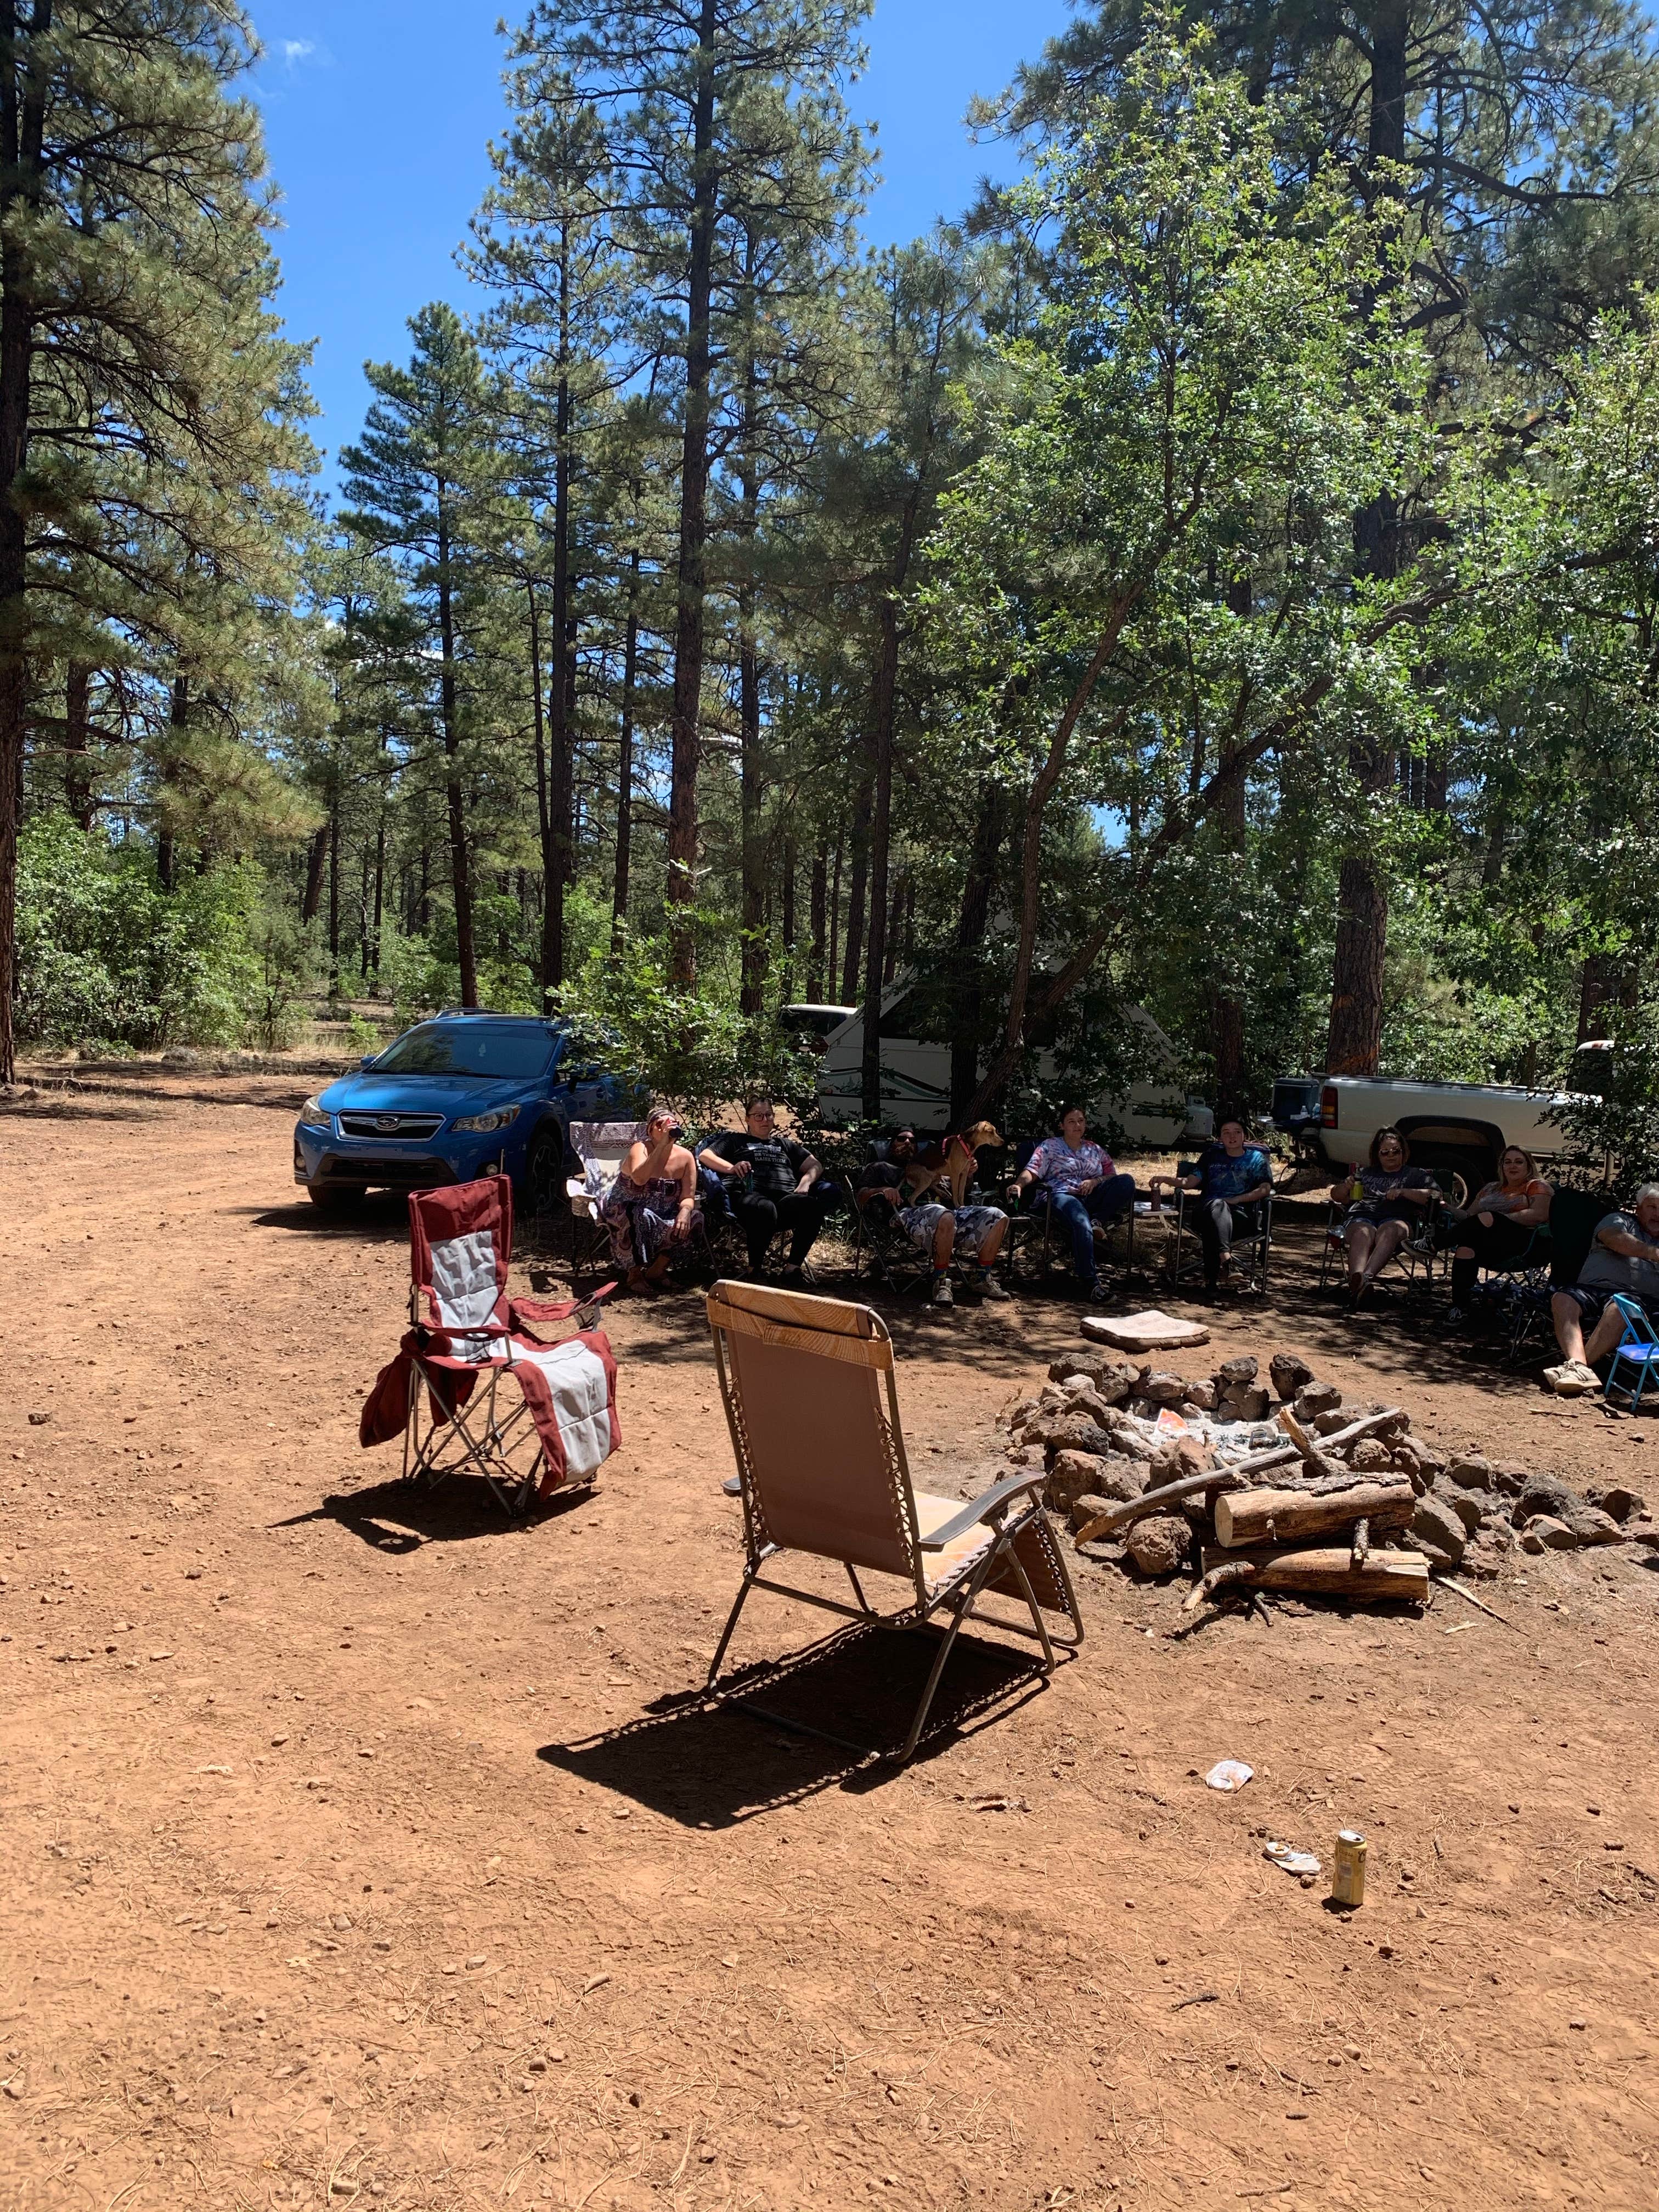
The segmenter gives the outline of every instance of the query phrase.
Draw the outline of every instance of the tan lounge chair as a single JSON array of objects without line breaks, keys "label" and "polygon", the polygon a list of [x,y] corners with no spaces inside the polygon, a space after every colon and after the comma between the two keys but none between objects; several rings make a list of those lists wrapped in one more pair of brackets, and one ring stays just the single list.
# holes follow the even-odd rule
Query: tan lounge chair
[{"label": "tan lounge chair", "polygon": [[[721,1279],[708,1294],[708,1310],[744,1509],[747,1559],[741,1586],[709,1670],[711,1691],[750,1590],[762,1588],[847,1617],[896,1628],[932,1630],[949,1620],[898,1762],[913,1755],[957,1632],[970,1616],[1040,1644],[1047,1677],[1056,1663],[1044,1611],[1067,1615],[1073,1632],[1062,1643],[1075,1647],[1084,1632],[1063,1558],[1034,1493],[1045,1479],[1040,1470],[1013,1474],[969,1504],[916,1491],[910,1478],[900,1421],[891,1339],[883,1321],[868,1306]],[[856,1607],[772,1579],[767,1570],[789,1549],[843,1565],[857,1601]],[[858,1571],[898,1577],[908,1587],[894,1610],[882,1611],[867,1600]],[[1015,1596],[1030,1610],[1030,1626],[975,1613],[988,1591]]]}]

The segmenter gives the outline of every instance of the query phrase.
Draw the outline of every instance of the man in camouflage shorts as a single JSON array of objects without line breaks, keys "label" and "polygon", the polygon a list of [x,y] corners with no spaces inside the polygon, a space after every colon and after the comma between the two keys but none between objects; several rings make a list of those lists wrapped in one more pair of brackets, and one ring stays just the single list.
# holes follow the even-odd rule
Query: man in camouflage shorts
[{"label": "man in camouflage shorts", "polygon": [[854,1190],[855,1202],[863,1212],[887,1204],[912,1242],[932,1256],[931,1301],[937,1305],[954,1304],[949,1269],[957,1252],[975,1262],[969,1275],[969,1287],[987,1298],[1006,1301],[1010,1293],[992,1272],[1006,1233],[1009,1217],[1000,1208],[983,1205],[953,1207],[933,1196],[939,1183],[926,1181],[926,1170],[917,1167],[915,1132],[904,1128],[895,1134],[885,1158],[872,1163],[860,1174]]}]

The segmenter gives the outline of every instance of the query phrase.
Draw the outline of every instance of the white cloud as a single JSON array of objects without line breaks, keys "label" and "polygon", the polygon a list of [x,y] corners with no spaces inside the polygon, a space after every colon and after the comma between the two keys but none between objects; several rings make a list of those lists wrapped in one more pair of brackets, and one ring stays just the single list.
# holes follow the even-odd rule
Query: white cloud
[{"label": "white cloud", "polygon": [[300,62],[313,56],[318,52],[314,41],[302,39],[289,39],[278,41],[278,49],[288,65],[291,68]]}]

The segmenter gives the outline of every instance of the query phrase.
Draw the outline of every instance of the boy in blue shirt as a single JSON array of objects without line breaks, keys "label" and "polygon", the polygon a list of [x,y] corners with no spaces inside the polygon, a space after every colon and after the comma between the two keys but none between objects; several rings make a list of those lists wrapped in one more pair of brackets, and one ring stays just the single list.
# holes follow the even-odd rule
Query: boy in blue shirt
[{"label": "boy in blue shirt", "polygon": [[1195,1219],[1202,1248],[1206,1291],[1213,1295],[1221,1281],[1233,1278],[1232,1243],[1237,1232],[1249,1233],[1257,1226],[1255,1208],[1270,1194],[1273,1187],[1271,1164],[1264,1150],[1249,1143],[1243,1121],[1230,1115],[1219,1123],[1217,1140],[1200,1156],[1195,1174],[1183,1180],[1182,1188],[1200,1197]]}]

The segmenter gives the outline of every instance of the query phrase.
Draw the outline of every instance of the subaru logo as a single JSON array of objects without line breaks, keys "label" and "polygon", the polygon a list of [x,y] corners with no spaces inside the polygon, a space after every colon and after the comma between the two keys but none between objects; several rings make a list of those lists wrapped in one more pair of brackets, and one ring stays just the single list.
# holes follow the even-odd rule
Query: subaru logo
[{"label": "subaru logo", "polygon": [[375,1118],[374,1126],[378,1132],[390,1133],[396,1130],[399,1124],[399,1117],[394,1115],[383,1115]]}]

